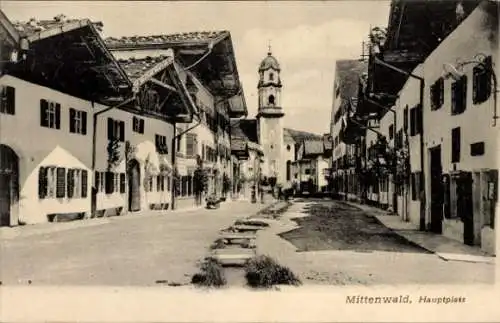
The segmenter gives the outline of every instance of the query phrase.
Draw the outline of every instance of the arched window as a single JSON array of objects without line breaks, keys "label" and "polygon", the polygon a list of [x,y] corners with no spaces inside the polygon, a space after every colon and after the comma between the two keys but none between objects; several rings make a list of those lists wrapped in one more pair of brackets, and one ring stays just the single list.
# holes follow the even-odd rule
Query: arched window
[{"label": "arched window", "polygon": [[270,95],[268,98],[268,102],[270,105],[274,105],[275,103],[275,99],[274,95]]},{"label": "arched window", "polygon": [[269,80],[273,81],[274,79],[274,74],[271,72],[269,75]]},{"label": "arched window", "polygon": [[291,162],[289,159],[286,164],[286,179],[288,182],[291,178]]},{"label": "arched window", "polygon": [[291,146],[289,145],[288,144],[286,148],[288,152],[289,151],[291,150]]}]

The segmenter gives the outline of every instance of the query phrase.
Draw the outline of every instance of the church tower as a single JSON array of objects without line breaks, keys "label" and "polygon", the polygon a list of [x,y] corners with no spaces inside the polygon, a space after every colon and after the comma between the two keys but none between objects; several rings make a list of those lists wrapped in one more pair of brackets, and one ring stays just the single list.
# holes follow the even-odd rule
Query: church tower
[{"label": "church tower", "polygon": [[268,53],[262,61],[259,68],[259,78],[258,89],[259,103],[257,116],[259,131],[259,141],[264,153],[263,175],[269,177],[276,177],[276,183],[283,183],[286,179],[286,166],[283,161],[284,151],[284,129],[283,121],[284,113],[281,104],[281,92],[282,86],[280,76],[280,67],[276,58],[272,54],[270,47]]}]

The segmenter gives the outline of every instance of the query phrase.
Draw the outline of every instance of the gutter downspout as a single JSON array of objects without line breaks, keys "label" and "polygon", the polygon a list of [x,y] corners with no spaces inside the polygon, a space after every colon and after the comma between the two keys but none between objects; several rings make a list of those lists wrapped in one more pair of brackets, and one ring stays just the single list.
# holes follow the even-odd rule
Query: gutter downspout
[{"label": "gutter downspout", "polygon": [[424,154],[424,137],[423,114],[423,104],[424,98],[425,82],[424,78],[411,73],[405,71],[383,61],[375,57],[375,63],[382,65],[388,68],[401,74],[403,74],[418,80],[420,81],[419,97],[419,105],[422,112],[420,122],[421,120],[420,147],[420,154],[421,176],[419,197],[420,199],[420,225],[419,227],[420,231],[425,231],[426,205],[425,182],[424,169],[424,161],[425,163]]}]

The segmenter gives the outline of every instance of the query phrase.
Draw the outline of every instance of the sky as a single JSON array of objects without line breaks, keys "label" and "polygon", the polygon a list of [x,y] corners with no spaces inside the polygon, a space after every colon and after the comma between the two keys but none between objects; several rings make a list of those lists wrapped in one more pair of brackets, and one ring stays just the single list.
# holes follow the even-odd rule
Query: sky
[{"label": "sky", "polygon": [[357,59],[361,56],[362,41],[366,40],[370,26],[387,26],[390,1],[363,1],[247,1],[196,2],[192,1],[78,1],[74,2],[56,1],[17,1],[2,0],[0,7],[11,21],[27,20],[33,17],[39,19],[51,19],[61,13],[70,18],[86,18],[104,23],[103,37],[113,37],[212,30],[227,30],[231,33],[240,79],[243,86],[250,117],[254,117],[257,111],[258,66],[267,53],[270,42],[272,52],[281,65],[282,95],[282,104],[285,114],[285,127],[318,133],[329,133],[336,59]]}]

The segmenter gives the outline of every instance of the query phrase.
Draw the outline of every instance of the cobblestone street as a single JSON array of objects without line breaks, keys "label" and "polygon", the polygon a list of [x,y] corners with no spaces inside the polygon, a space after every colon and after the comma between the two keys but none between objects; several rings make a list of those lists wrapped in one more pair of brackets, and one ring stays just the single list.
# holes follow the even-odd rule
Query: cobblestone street
[{"label": "cobblestone street", "polygon": [[[193,274],[197,271],[197,262],[207,255],[207,249],[217,236],[219,230],[233,223],[235,219],[252,215],[265,205],[236,201],[227,203],[217,210],[208,210],[204,209],[172,212],[161,215],[128,216],[109,218],[109,222],[98,225],[89,225],[60,231],[56,228],[66,224],[52,224],[54,231],[7,239],[2,235],[0,252],[2,265],[0,276],[3,285],[21,284],[46,285],[115,285],[122,286],[131,285],[152,286],[157,281],[181,284],[189,283]],[[36,226],[17,228],[21,230],[36,230]]]},{"label": "cobblestone street", "polygon": [[447,261],[430,251],[400,236],[376,220],[375,215],[337,201],[318,200],[297,202],[270,228],[260,233],[258,240],[258,253],[271,255],[298,274],[306,284],[363,285],[436,284],[471,284],[476,283],[493,284],[495,277],[495,267],[493,263],[477,263],[461,261]]}]

